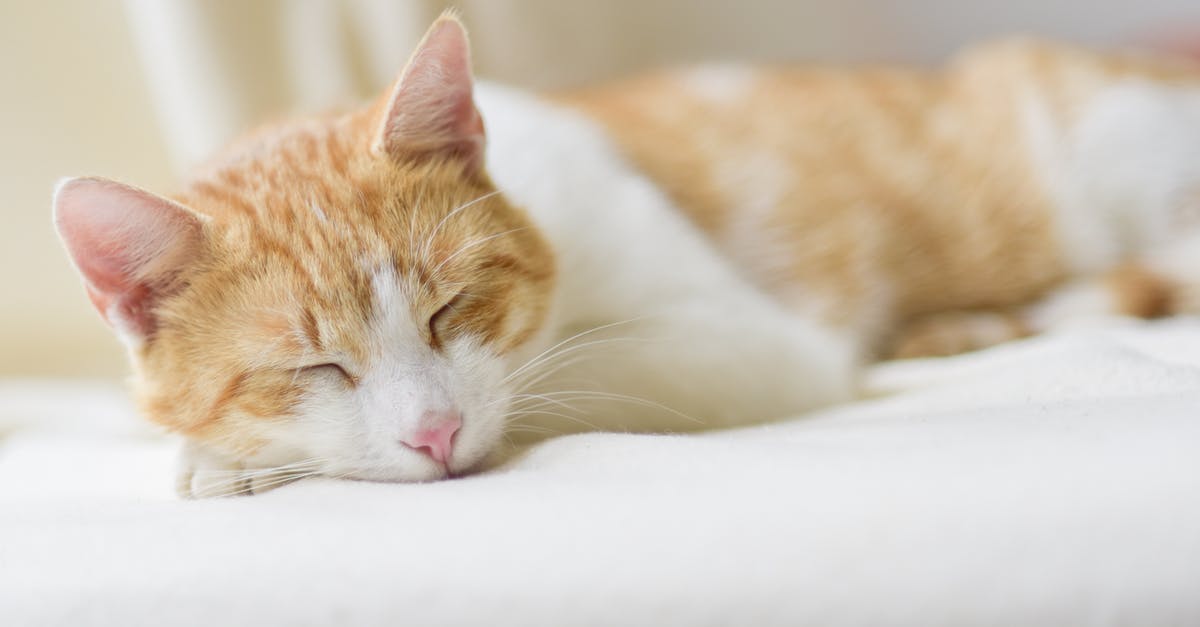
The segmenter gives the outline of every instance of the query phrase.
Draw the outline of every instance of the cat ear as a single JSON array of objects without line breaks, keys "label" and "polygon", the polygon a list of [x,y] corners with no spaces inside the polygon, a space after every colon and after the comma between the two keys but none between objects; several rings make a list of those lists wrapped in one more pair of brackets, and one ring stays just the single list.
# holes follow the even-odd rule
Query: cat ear
[{"label": "cat ear", "polygon": [[54,195],[54,219],[57,230],[83,280],[89,297],[98,311],[127,343],[139,344],[154,332],[156,325],[153,310],[158,300],[171,292],[175,278],[201,246],[203,217],[173,201],[133,187],[100,178],[74,178],[59,182]]},{"label": "cat ear", "polygon": [[375,151],[395,157],[403,155],[440,153],[458,155],[469,159],[475,167],[482,165],[485,140],[483,122],[473,102],[473,81],[468,40],[464,27],[452,14],[444,14],[430,27],[392,89],[374,145]]}]

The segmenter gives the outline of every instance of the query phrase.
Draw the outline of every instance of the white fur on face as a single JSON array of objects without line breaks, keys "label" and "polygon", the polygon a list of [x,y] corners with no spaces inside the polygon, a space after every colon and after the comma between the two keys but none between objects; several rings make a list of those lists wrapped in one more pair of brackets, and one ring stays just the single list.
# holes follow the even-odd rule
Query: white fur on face
[{"label": "white fur on face", "polygon": [[[295,420],[276,436],[322,460],[326,475],[384,481],[418,481],[438,479],[470,469],[494,448],[502,433],[507,396],[502,388],[503,362],[477,340],[466,336],[447,343],[440,352],[429,345],[422,331],[428,320],[417,320],[402,284],[391,268],[377,272],[373,278],[374,314],[369,331],[371,351],[367,364],[344,364],[359,380],[357,387],[350,389],[332,373],[329,381],[314,381]],[[425,411],[460,411],[463,423],[456,436],[447,468],[400,442],[417,429]]]}]

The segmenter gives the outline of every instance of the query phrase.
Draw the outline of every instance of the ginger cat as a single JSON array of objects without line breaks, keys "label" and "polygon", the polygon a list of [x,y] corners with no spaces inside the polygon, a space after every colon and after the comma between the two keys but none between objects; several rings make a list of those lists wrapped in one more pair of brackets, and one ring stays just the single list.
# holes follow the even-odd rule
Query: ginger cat
[{"label": "ginger cat", "polygon": [[873,358],[958,352],[1049,329],[1079,314],[1155,316],[1198,309],[1200,235],[1200,68],[1178,59],[1099,55],[1069,47],[1021,41],[984,46],[960,57],[943,71],[715,68],[660,74],[571,93],[535,95],[473,81],[464,27],[449,14],[434,23],[391,90],[363,110],[302,119],[264,129],[239,142],[169,197],[99,178],[66,179],[55,192],[55,222],[93,303],[130,350],[136,393],[148,418],[187,438],[179,487],[185,497],[246,493],[312,474],[384,481],[434,480],[475,470],[507,437],[587,428],[665,431],[737,425],[783,417],[855,397],[856,373]]}]

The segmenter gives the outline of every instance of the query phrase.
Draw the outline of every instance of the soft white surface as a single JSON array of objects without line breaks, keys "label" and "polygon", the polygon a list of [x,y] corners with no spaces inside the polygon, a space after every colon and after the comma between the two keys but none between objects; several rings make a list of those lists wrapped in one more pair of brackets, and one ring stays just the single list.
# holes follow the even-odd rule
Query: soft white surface
[{"label": "soft white surface", "polygon": [[120,394],[103,388],[11,383],[0,388],[0,504],[0,622],[6,625],[572,625],[744,624],[749,625],[956,625],[1200,624],[1200,322],[1172,322],[1154,326],[1088,331],[1005,347],[972,357],[880,367],[871,377],[876,388],[908,388],[905,393],[781,424],[692,436],[580,435],[545,442],[498,472],[425,486],[309,481],[257,497],[185,502],[170,495],[173,450],[136,427]]}]

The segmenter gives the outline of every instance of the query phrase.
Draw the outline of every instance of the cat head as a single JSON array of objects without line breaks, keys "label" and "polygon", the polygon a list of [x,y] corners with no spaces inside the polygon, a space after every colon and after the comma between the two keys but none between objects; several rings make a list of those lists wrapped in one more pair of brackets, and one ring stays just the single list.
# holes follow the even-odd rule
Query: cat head
[{"label": "cat head", "polygon": [[468,44],[463,27],[451,16],[435,22],[391,90],[366,110],[284,123],[243,140],[171,198],[95,177],[60,182],[54,200],[56,225],[94,306],[130,349],[136,391],[145,414],[212,453],[259,467],[313,460],[325,474],[394,481],[433,479],[469,469],[501,438],[507,404],[504,377],[513,355],[539,333],[547,313],[554,274],[553,254],[529,218],[497,192],[484,170],[484,127],[473,101]]}]

